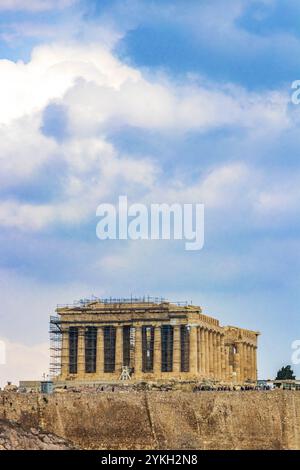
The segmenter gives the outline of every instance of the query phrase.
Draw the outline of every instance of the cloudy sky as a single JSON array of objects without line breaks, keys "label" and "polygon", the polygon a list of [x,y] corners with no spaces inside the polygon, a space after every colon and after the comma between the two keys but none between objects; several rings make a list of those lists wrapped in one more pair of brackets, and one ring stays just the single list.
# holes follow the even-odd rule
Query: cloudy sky
[{"label": "cloudy sky", "polygon": [[[7,365],[0,365],[0,381],[39,377],[48,367],[48,320],[56,305],[92,295],[103,296],[157,295],[176,300],[187,300],[202,306],[205,313],[219,318],[222,324],[233,324],[260,331],[259,374],[261,378],[273,377],[278,368],[291,361],[291,341],[300,338],[299,316],[300,264],[299,249],[300,107],[291,102],[291,83],[300,78],[300,3],[296,0],[214,0],[88,0],[0,0],[0,292],[0,337],[6,344]],[[199,252],[185,252],[183,241],[99,241],[96,236],[96,207],[102,202],[116,203],[120,194],[127,194],[130,202],[205,203],[205,247]],[[294,366],[295,373],[300,377],[300,366]]]}]

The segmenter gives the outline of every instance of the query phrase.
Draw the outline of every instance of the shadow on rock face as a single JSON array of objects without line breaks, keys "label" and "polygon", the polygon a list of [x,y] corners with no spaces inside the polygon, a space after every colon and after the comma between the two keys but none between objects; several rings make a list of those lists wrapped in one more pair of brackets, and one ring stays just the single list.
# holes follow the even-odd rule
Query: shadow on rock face
[{"label": "shadow on rock face", "polygon": [[59,437],[54,434],[45,432],[38,428],[25,429],[21,425],[11,421],[5,420],[0,420],[0,450],[68,450],[75,449],[74,445],[73,445],[64,439]]}]

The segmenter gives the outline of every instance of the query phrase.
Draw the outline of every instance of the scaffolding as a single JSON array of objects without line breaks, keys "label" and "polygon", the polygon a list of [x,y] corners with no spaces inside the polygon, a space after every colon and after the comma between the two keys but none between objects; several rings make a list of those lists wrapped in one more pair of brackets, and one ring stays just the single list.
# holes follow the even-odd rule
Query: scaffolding
[{"label": "scaffolding", "polygon": [[128,325],[124,325],[123,328],[123,366],[127,366],[132,373],[134,366],[135,343],[135,327]]},{"label": "scaffolding", "polygon": [[120,380],[124,381],[132,379],[131,378],[131,371],[129,367],[127,366],[122,366],[122,371],[120,376]]},{"label": "scaffolding", "polygon": [[59,375],[61,371],[61,361],[62,339],[62,333],[60,324],[60,320],[58,316],[51,316],[50,319],[50,367],[49,369],[50,377],[53,378]]},{"label": "scaffolding", "polygon": [[[97,297],[92,295],[91,297],[83,298],[76,301],[70,304],[57,304],[57,308],[61,308],[83,307],[88,306],[89,304],[97,302],[105,305],[114,304],[156,304],[158,305],[163,303],[167,303],[171,302],[163,297],[144,296],[138,297],[132,296],[128,298],[124,297],[116,298],[112,297],[104,298]],[[177,301],[171,303],[175,305],[183,307],[189,305],[187,301]]]},{"label": "scaffolding", "polygon": [[152,326],[143,326],[142,329],[142,371],[145,372],[150,372],[153,370],[154,360],[154,327]]}]

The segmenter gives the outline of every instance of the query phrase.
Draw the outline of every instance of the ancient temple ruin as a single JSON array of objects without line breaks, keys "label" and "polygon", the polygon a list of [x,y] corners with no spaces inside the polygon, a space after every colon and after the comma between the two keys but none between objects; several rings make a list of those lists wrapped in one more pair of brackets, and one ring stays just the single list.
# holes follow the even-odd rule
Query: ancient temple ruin
[{"label": "ancient temple ruin", "polygon": [[242,384],[255,382],[257,378],[257,342],[258,332],[231,326],[221,326],[217,319],[203,314],[200,307],[183,303],[172,303],[164,300],[149,298],[138,299],[103,299],[83,300],[76,304],[58,307],[56,311],[57,315],[50,319],[51,351],[51,373],[55,380],[60,381],[87,382],[91,383],[114,382],[121,380],[144,381],[161,381],[174,379],[180,381],[192,380],[201,381],[209,380],[218,383]]}]

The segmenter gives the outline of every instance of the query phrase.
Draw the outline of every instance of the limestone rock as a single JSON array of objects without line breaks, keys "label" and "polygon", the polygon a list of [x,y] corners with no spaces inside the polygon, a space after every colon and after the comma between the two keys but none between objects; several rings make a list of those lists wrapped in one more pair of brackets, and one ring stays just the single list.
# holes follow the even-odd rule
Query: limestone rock
[{"label": "limestone rock", "polygon": [[59,437],[54,434],[44,432],[37,428],[25,429],[20,425],[11,421],[5,420],[0,420],[0,450],[68,450],[74,448],[74,446],[64,439]]}]

